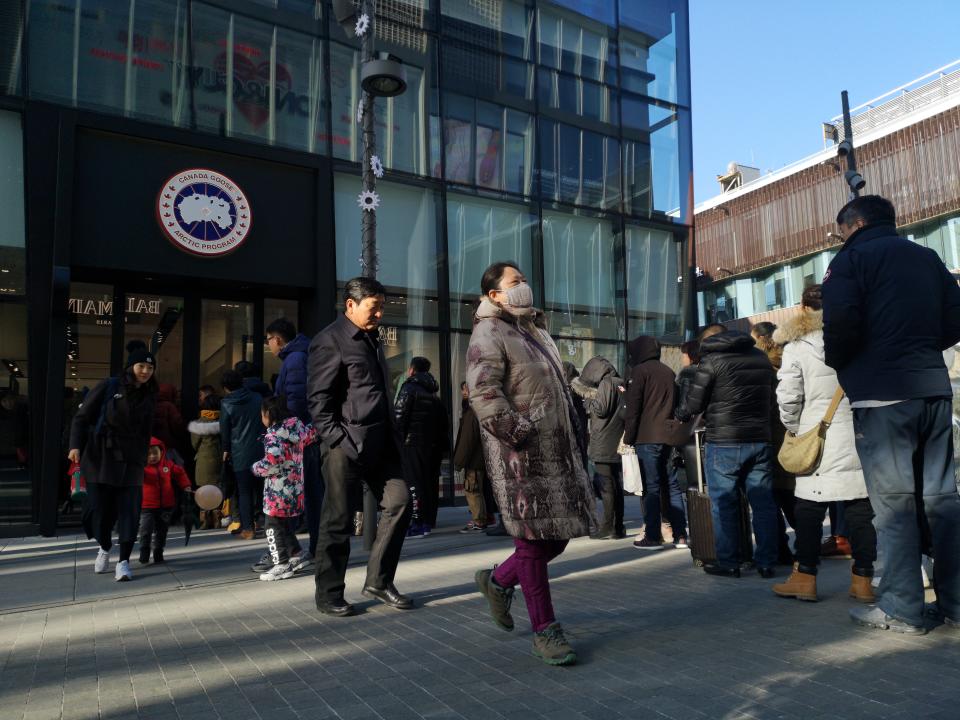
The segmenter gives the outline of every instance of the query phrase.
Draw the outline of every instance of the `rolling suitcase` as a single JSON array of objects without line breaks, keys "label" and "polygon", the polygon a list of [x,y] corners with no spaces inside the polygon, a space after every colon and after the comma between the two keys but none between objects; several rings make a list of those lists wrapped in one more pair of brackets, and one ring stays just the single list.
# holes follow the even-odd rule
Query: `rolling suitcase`
[{"label": "rolling suitcase", "polygon": [[[716,551],[711,499],[706,491],[703,464],[702,430],[694,432],[694,463],[696,467],[697,486],[687,489],[687,504],[689,531],[689,545],[693,563],[698,567],[716,562]],[[753,546],[749,505],[744,494],[740,492],[740,564],[752,562],[753,556]]]}]

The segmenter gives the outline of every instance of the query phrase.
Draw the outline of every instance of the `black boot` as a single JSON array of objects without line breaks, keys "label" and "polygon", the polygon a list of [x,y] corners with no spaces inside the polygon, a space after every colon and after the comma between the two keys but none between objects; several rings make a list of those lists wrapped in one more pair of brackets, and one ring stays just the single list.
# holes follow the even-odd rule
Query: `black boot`
[{"label": "black boot", "polygon": [[140,543],[140,551],[139,560],[140,564],[148,564],[150,561],[151,546],[149,537],[145,538],[141,536]]},{"label": "black boot", "polygon": [[153,553],[154,563],[164,563],[165,561],[163,555],[163,549],[164,548],[160,547],[155,548]]}]

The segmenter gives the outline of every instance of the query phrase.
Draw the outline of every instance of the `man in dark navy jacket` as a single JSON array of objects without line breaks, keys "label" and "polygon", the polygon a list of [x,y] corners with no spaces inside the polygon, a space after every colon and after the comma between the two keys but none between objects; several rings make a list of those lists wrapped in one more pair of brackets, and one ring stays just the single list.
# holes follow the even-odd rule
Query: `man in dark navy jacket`
[{"label": "man in dark navy jacket", "polygon": [[363,481],[379,500],[382,511],[375,542],[369,556],[363,594],[396,609],[410,609],[413,601],[398,592],[393,582],[410,517],[409,494],[402,471],[400,449],[389,388],[389,371],[377,333],[382,316],[385,290],[377,280],[360,277],[347,282],[344,291],[345,313],[317,335],[310,344],[307,391],[311,416],[322,443],[322,470],[326,484],[316,561],[316,605],[321,612],[336,616],[353,615],[353,608],[343,596],[352,530],[350,499],[359,493]]},{"label": "man in dark navy jacket", "polygon": [[952,433],[952,389],[941,352],[960,341],[960,289],[935,252],[896,235],[894,205],[878,195],[852,199],[839,213],[836,220],[846,241],[828,269],[823,285],[825,360],[836,371],[853,407],[857,450],[861,460],[885,560],[877,607],[851,609],[852,620],[864,625],[911,634],[924,634],[924,597],[920,567],[921,550],[934,552],[939,611],[948,625],[960,625],[960,503],[955,480]]}]

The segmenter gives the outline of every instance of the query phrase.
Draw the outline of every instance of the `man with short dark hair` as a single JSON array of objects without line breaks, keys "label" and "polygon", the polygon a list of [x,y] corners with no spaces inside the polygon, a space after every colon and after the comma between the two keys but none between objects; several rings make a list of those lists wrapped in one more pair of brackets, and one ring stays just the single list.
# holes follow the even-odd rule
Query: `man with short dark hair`
[{"label": "man with short dark hair", "polygon": [[309,351],[307,394],[310,413],[322,443],[322,468],[326,486],[316,558],[316,604],[319,612],[340,617],[354,614],[354,607],[344,599],[345,581],[352,531],[350,499],[358,496],[363,482],[377,496],[382,510],[375,541],[369,557],[363,595],[376,598],[394,609],[412,609],[413,601],[396,590],[394,578],[410,516],[409,493],[403,478],[399,443],[388,388],[389,370],[378,336],[386,290],[374,279],[359,277],[347,282],[344,289],[345,312],[313,339]]},{"label": "man with short dark hair", "polygon": [[429,536],[436,522],[439,488],[439,477],[443,454],[448,447],[448,425],[446,411],[437,394],[439,386],[436,380],[430,373],[431,363],[427,358],[417,356],[412,359],[407,375],[395,402],[395,419],[401,443],[404,474],[413,499],[413,518],[407,536],[416,537]]},{"label": "man with short dark hair", "polygon": [[960,498],[956,488],[952,426],[952,388],[941,352],[960,341],[960,289],[935,252],[896,235],[894,205],[880,195],[854,198],[838,212],[837,223],[845,241],[823,279],[825,362],[836,371],[853,409],[856,441],[885,561],[876,607],[851,609],[852,620],[867,626],[910,634],[924,634],[924,594],[920,566],[921,552],[934,555],[938,611],[947,625],[960,628]]}]

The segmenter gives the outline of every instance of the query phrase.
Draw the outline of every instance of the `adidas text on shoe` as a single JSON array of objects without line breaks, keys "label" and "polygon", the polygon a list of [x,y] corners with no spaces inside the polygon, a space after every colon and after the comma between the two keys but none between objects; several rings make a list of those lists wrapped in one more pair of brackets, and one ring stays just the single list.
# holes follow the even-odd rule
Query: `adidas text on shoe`
[{"label": "adidas text on shoe", "polygon": [[260,575],[260,580],[265,581],[272,581],[288,579],[294,576],[294,571],[289,562],[285,563],[280,563],[275,565],[267,571]]},{"label": "adidas text on shoe", "polygon": [[512,603],[515,588],[503,588],[496,584],[493,578],[493,570],[487,569],[481,569],[474,575],[479,591],[487,600],[492,618],[497,626],[506,631],[512,631],[514,627],[514,621],[510,612],[510,607]]},{"label": "adidas text on shoe", "polygon": [[556,666],[570,665],[576,662],[576,654],[566,639],[560,623],[553,623],[543,631],[534,633],[533,648],[533,654],[549,665]]},{"label": "adidas text on shoe", "polygon": [[119,582],[122,581],[129,581],[133,579],[133,574],[128,561],[119,561],[116,566],[115,575],[115,580]]},{"label": "adidas text on shoe", "polygon": [[874,606],[852,608],[849,612],[851,619],[855,622],[863,626],[905,634],[916,635],[925,635],[927,631],[924,626],[912,625],[887,615],[881,608]]},{"label": "adidas text on shoe", "polygon": [[94,571],[98,574],[103,574],[109,572],[109,552],[105,551],[101,548],[99,548],[97,557],[95,561]]},{"label": "adidas text on shoe", "polygon": [[654,541],[645,536],[643,539],[634,541],[633,546],[638,549],[648,551],[660,551],[664,549],[663,541]]}]

